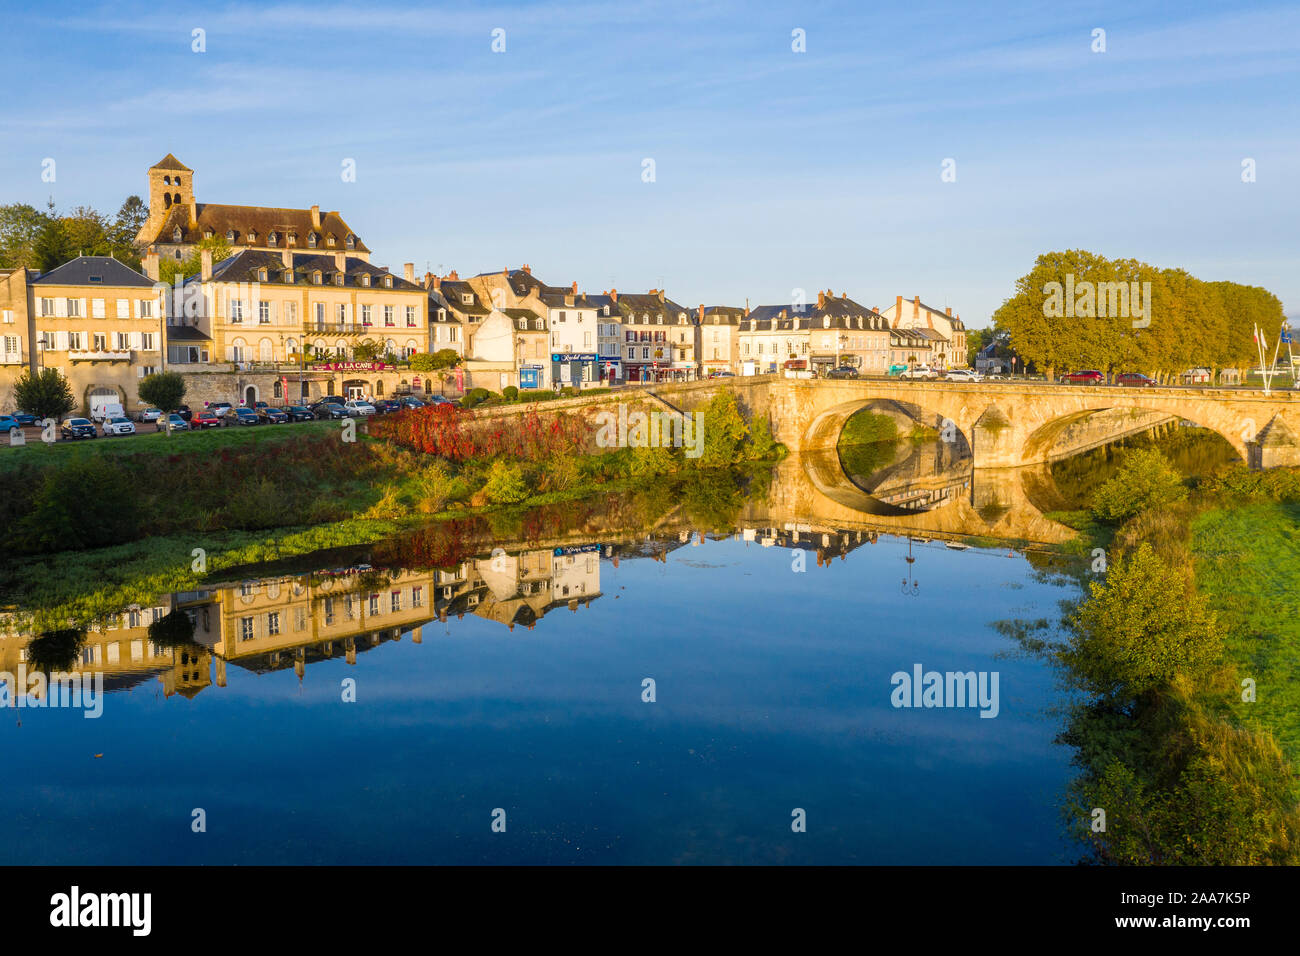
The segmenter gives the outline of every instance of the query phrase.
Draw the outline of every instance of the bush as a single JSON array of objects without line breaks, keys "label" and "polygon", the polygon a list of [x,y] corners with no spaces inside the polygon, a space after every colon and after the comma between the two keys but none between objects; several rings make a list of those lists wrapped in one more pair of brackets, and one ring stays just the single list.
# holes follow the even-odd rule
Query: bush
[{"label": "bush", "polygon": [[748,434],[748,430],[735,399],[729,391],[717,394],[705,407],[703,423],[704,433],[703,452],[697,463],[705,467],[722,467],[735,463],[742,442]]},{"label": "bush", "polygon": [[491,502],[498,504],[514,504],[524,500],[529,496],[529,490],[523,476],[522,468],[516,463],[502,459],[497,459],[491,464],[483,491]]},{"label": "bush", "polygon": [[461,402],[462,407],[467,408],[472,408],[484,402],[489,398],[491,393],[487,389],[481,388],[473,388],[462,397]]},{"label": "bush", "polygon": [[1235,464],[1224,469],[1205,481],[1201,487],[1209,496],[1246,501],[1300,501],[1300,469],[1288,468],[1277,468],[1265,470],[1252,470],[1243,464]]},{"label": "bush", "polygon": [[776,458],[780,455],[780,446],[773,436],[768,418],[765,414],[756,414],[750,426],[750,444],[748,457],[755,460],[764,461]]},{"label": "bush", "polygon": [[502,395],[507,401],[514,402],[518,397],[519,393],[519,389],[513,385],[511,386],[506,386],[502,391]]},{"label": "bush", "polygon": [[116,460],[94,457],[74,461],[48,471],[33,499],[32,510],[20,522],[17,534],[21,547],[35,551],[56,551],[89,549],[132,540],[141,535],[141,516],[135,478]]},{"label": "bush", "polygon": [[1120,523],[1141,512],[1184,500],[1188,494],[1182,478],[1161,453],[1153,449],[1136,449],[1128,453],[1115,476],[1098,488],[1094,498],[1092,510],[1098,520],[1111,523]]},{"label": "bush", "polygon": [[1171,683],[1178,675],[1201,676],[1221,657],[1223,632],[1206,598],[1196,590],[1191,567],[1172,564],[1159,557],[1149,544],[1144,543],[1129,556],[1112,561],[1104,581],[1090,584],[1090,596],[1068,620],[1072,633],[1061,658],[1089,692],[1104,696],[1135,697]]}]

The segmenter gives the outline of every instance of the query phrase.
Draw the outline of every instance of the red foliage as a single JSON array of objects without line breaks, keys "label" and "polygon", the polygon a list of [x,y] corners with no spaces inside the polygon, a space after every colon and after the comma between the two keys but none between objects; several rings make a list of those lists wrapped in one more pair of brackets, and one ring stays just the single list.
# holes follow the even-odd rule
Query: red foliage
[{"label": "red foliage", "polygon": [[588,428],[580,417],[558,412],[543,417],[533,408],[521,414],[481,417],[472,411],[449,405],[438,405],[413,410],[372,421],[371,434],[407,448],[459,462],[469,459],[509,455],[529,461],[539,461],[558,453],[581,453]]}]

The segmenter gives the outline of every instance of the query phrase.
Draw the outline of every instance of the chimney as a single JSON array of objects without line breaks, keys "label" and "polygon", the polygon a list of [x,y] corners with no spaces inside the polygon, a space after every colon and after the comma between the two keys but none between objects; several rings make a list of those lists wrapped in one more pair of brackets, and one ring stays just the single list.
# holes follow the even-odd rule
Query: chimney
[{"label": "chimney", "polygon": [[502,276],[508,279],[509,271],[508,267],[503,267]]},{"label": "chimney", "polygon": [[898,295],[896,298],[896,320],[900,320],[902,316],[902,296]]},{"label": "chimney", "polygon": [[414,283],[415,279],[414,263],[408,262],[404,264],[404,270],[403,277],[405,281]]},{"label": "chimney", "polygon": [[702,303],[698,307],[698,313],[699,323],[703,325],[704,319],[704,307]]},{"label": "chimney", "polygon": [[458,281],[458,274],[456,270],[452,270],[448,275],[447,278],[452,281]]},{"label": "chimney", "polygon": [[531,268],[529,264],[525,264],[520,268],[527,274],[531,276]]},{"label": "chimney", "polygon": [[614,303],[617,304],[618,298],[618,294],[616,289],[611,289],[608,293]]},{"label": "chimney", "polygon": [[347,268],[346,261],[346,252],[335,252],[335,263],[337,271],[345,273]]},{"label": "chimney", "polygon": [[291,250],[287,247],[280,251],[283,265],[285,269],[293,269],[293,255]]},{"label": "chimney", "polygon": [[143,267],[145,275],[156,283],[159,279],[159,256],[154,247],[150,246],[143,260]]},{"label": "chimney", "polygon": [[919,309],[920,305],[919,300],[919,295],[915,295],[913,302],[913,318],[919,318]]},{"label": "chimney", "polygon": [[578,291],[578,285],[577,281],[573,281],[571,286],[572,294],[576,295]]},{"label": "chimney", "polygon": [[311,207],[311,220],[313,229],[319,230],[321,226],[320,208],[318,204]]},{"label": "chimney", "polygon": [[211,279],[213,271],[213,258],[211,249],[207,248],[200,249],[200,275],[201,281],[206,281]]},{"label": "chimney", "polygon": [[433,289],[440,289],[442,278],[437,275],[432,275],[431,280],[431,284]]},{"label": "chimney", "polygon": [[663,303],[665,300],[665,295],[664,290],[660,289],[661,290],[657,290],[657,297],[660,303]]},{"label": "chimney", "polygon": [[951,307],[946,307],[945,311],[946,311],[947,316],[952,317],[952,311]]},{"label": "chimney", "polygon": [[819,290],[818,294],[817,307],[820,310],[824,308],[825,302],[826,293]]},{"label": "chimney", "polygon": [[842,291],[841,294],[841,299],[843,300],[847,300],[847,296],[846,292]]}]

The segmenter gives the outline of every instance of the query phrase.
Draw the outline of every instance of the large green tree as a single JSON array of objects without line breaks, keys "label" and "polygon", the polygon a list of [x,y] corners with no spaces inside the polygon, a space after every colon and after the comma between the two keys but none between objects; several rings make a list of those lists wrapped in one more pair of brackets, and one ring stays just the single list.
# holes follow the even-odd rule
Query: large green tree
[{"label": "large green tree", "polygon": [[69,383],[59,370],[54,368],[44,368],[34,375],[26,369],[14,385],[15,400],[19,409],[35,416],[38,420],[49,419],[57,420],[76,407],[77,403]]}]

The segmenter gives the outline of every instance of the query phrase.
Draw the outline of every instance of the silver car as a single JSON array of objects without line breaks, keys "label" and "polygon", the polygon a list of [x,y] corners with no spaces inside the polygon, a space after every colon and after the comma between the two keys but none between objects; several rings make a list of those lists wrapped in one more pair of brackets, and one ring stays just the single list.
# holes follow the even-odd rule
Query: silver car
[{"label": "silver car", "polygon": [[135,425],[128,419],[124,417],[113,417],[105,420],[102,424],[102,428],[103,434],[107,437],[135,434],[136,430]]}]

